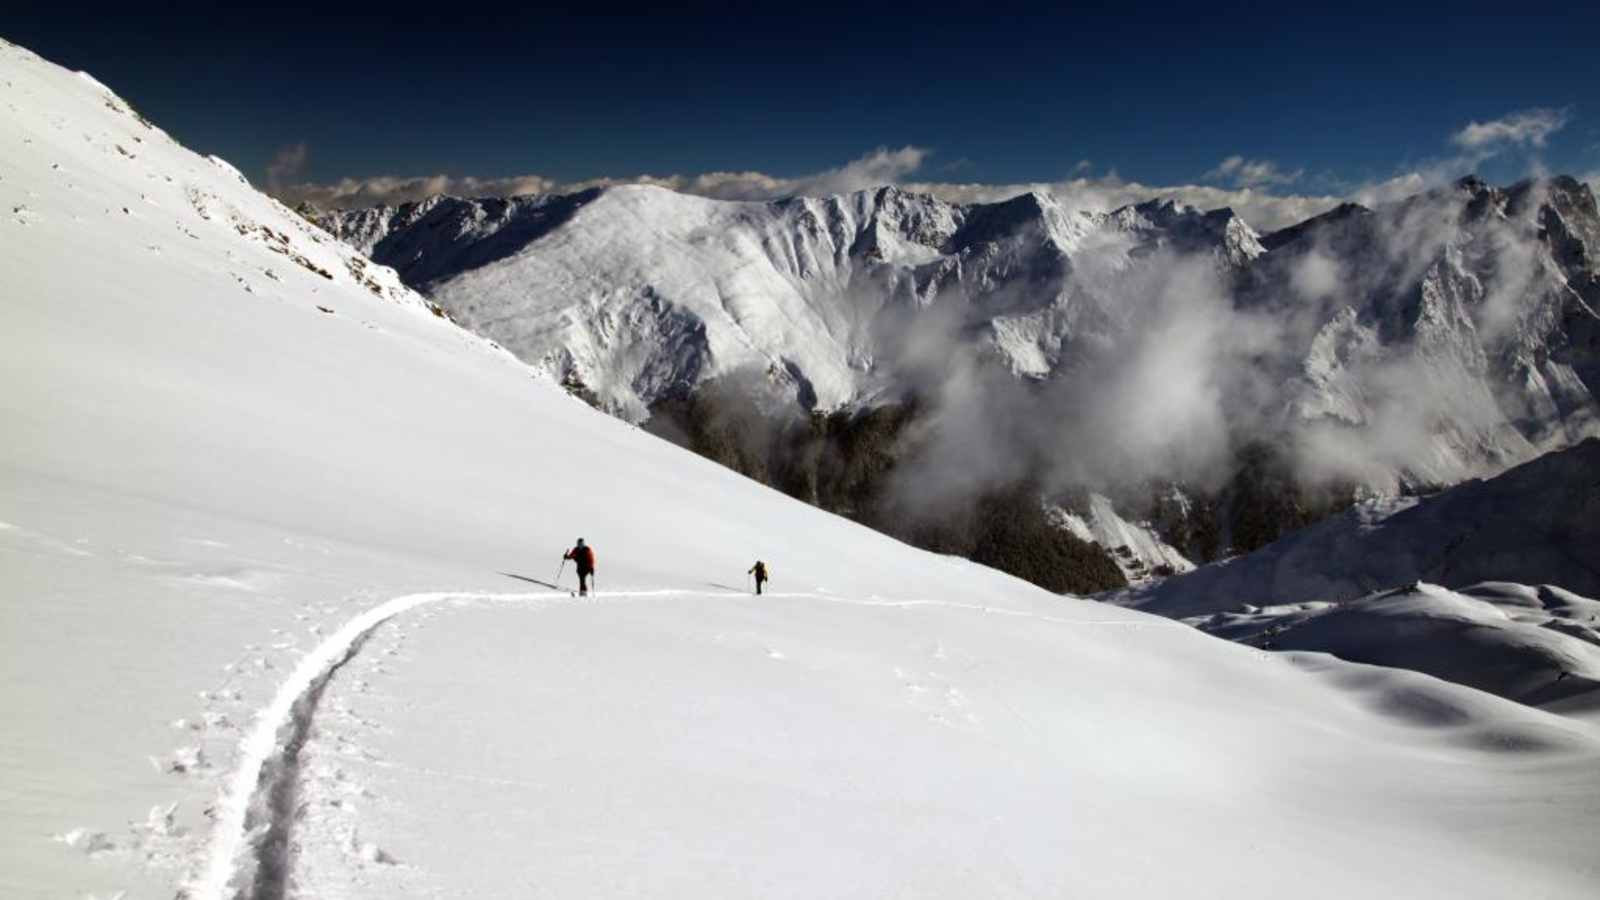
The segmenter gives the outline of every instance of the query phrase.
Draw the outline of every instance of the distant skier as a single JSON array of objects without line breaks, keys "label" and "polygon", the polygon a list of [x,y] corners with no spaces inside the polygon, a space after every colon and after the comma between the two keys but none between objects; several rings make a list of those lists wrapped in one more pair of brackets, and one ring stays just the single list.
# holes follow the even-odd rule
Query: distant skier
[{"label": "distant skier", "polygon": [[579,596],[586,596],[588,591],[588,581],[595,572],[595,556],[592,548],[586,545],[584,539],[580,537],[576,541],[576,546],[566,552],[563,556],[562,560],[572,560],[575,564],[579,582]]},{"label": "distant skier", "polygon": [[763,585],[769,578],[767,566],[763,561],[758,560],[748,572],[754,576],[755,589],[756,595],[761,595]]}]

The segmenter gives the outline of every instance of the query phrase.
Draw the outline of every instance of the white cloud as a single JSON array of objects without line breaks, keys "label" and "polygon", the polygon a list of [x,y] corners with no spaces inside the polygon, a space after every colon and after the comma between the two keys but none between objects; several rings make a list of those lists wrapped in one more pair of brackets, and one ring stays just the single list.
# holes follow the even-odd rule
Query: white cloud
[{"label": "white cloud", "polygon": [[1334,256],[1326,254],[1320,247],[1315,247],[1299,259],[1290,271],[1290,283],[1293,290],[1305,299],[1317,301],[1333,296],[1345,280],[1340,261]]},{"label": "white cloud", "polygon": [[1104,176],[1072,178],[1055,182],[997,184],[916,182],[902,184],[905,189],[934,195],[951,202],[965,203],[998,201],[1031,191],[1050,194],[1071,208],[1105,211],[1155,198],[1169,198],[1205,210],[1229,207],[1258,231],[1269,231],[1284,227],[1329,210],[1343,201],[1341,197],[1322,195],[1280,195],[1250,187],[1231,189],[1196,184],[1154,185],[1124,180],[1113,173]]},{"label": "white cloud", "polygon": [[[596,178],[568,182],[533,173],[495,178],[443,175],[350,177],[329,183],[289,183],[304,170],[309,153],[304,142],[283,148],[267,167],[268,190],[289,203],[308,201],[321,208],[345,208],[411,202],[441,193],[473,197],[572,192],[620,184],[652,184],[688,194],[728,200],[760,201],[792,196],[827,196],[892,184],[957,203],[994,202],[1032,191],[1051,194],[1070,207],[1104,211],[1154,198],[1170,198],[1206,210],[1229,207],[1260,232],[1279,229],[1319,214],[1349,199],[1368,206],[1399,200],[1475,171],[1484,161],[1514,147],[1541,147],[1573,118],[1569,109],[1529,108],[1489,122],[1471,122],[1450,137],[1461,153],[1423,162],[1390,178],[1360,185],[1342,196],[1273,192],[1302,178],[1303,170],[1284,171],[1274,162],[1230,155],[1203,176],[1228,186],[1204,184],[1154,185],[1122,180],[1115,172],[1091,177],[1092,163],[1082,159],[1069,168],[1070,176],[1058,181],[1018,183],[973,183],[911,180],[931,154],[927,149],[909,145],[897,149],[881,148],[833,169],[790,178],[751,170]],[[1591,173],[1583,179],[1600,191],[1600,173]]]},{"label": "white cloud", "polygon": [[1550,135],[1562,129],[1571,119],[1570,109],[1532,108],[1509,114],[1501,118],[1483,122],[1474,121],[1452,135],[1451,140],[1456,145],[1470,150],[1509,145],[1529,145],[1542,148]]},{"label": "white cloud", "polygon": [[882,148],[839,168],[797,180],[790,190],[786,188],[785,193],[801,195],[828,195],[846,193],[898,182],[919,168],[929,152],[921,148],[908,146],[894,151]]},{"label": "white cloud", "polygon": [[1286,172],[1278,168],[1276,164],[1265,160],[1249,160],[1238,154],[1226,158],[1215,168],[1206,173],[1204,177],[1210,180],[1225,181],[1241,187],[1258,187],[1275,184],[1287,184],[1298,180],[1303,174],[1303,170]]},{"label": "white cloud", "polygon": [[309,156],[307,143],[301,142],[280,149],[266,167],[267,180],[269,189],[275,192],[292,179],[298,177],[303,171]]},{"label": "white cloud", "polygon": [[[821,196],[851,192],[897,182],[920,167],[929,154],[922,148],[908,146],[894,150],[882,148],[841,166],[805,176],[790,178],[778,177],[755,171],[702,173],[697,175],[643,175],[625,178],[597,178],[567,183],[536,174],[491,178],[439,174],[419,176],[377,176],[341,179],[331,183],[285,184],[278,158],[268,168],[268,189],[290,204],[308,201],[321,208],[343,208],[412,202],[439,194],[473,197],[494,196],[500,197],[555,192],[565,193],[620,184],[651,184],[694,195],[731,200],[763,200],[796,195]],[[302,143],[298,149],[294,171],[303,168],[307,151]]]},{"label": "white cloud", "polygon": [[756,171],[634,176],[565,182],[534,173],[496,178],[443,175],[350,177],[327,183],[285,183],[284,173],[303,169],[308,154],[302,144],[279,155],[293,167],[269,167],[269,190],[292,205],[306,200],[321,208],[350,208],[417,201],[440,193],[471,197],[570,192],[619,184],[651,184],[690,194],[728,200],[767,200],[790,196],[829,196],[891,184],[956,203],[994,202],[1032,191],[1051,194],[1069,207],[1104,211],[1158,197],[1169,198],[1206,210],[1228,206],[1258,230],[1267,231],[1290,225],[1336,206],[1344,198],[1327,195],[1289,195],[1273,193],[1254,183],[1228,188],[1197,184],[1155,185],[1123,180],[1114,172],[1096,177],[1083,174],[1092,166],[1084,160],[1071,167],[1072,176],[1054,182],[978,183],[912,180],[931,154],[921,147],[881,148],[836,168],[798,177],[779,177]]},{"label": "white cloud", "polygon": [[1427,172],[1419,171],[1411,171],[1380,181],[1367,183],[1356,189],[1352,194],[1354,201],[1370,208],[1380,204],[1397,201],[1443,183],[1447,179],[1436,170]]},{"label": "white cloud", "polygon": [[320,208],[349,208],[409,202],[440,194],[471,196],[509,196],[550,192],[560,186],[556,181],[536,175],[527,175],[498,178],[457,177],[440,174],[414,177],[378,176],[363,178],[345,178],[326,184],[304,183],[281,186],[268,188],[281,199],[292,204],[307,201]]}]

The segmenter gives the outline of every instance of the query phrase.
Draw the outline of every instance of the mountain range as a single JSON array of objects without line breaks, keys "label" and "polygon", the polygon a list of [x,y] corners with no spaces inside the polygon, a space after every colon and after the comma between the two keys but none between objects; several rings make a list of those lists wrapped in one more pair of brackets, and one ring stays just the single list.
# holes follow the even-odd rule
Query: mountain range
[{"label": "mountain range", "polygon": [[[1259,234],[1229,209],[1199,210],[1160,198],[1110,211],[1069,208],[1045,192],[996,203],[956,205],[891,187],[831,197],[731,203],[647,186],[483,200],[436,196],[420,203],[332,212],[303,211],[400,277],[468,329],[488,337],[599,406],[801,498],[894,531],[894,523],[949,514],[945,493],[976,499],[1026,483],[1077,518],[1092,514],[1086,491],[1110,498],[1146,535],[1124,547],[1169,546],[1110,557],[1080,590],[1252,549],[1364,497],[1429,491],[1518,463],[1600,432],[1600,214],[1588,185],[1563,175],[1497,188],[1472,177],[1371,209],[1350,203],[1275,233]],[[814,464],[820,453],[868,473],[832,491]],[[974,542],[898,533],[937,550],[969,553]],[[866,411],[909,410],[885,436]]]},{"label": "mountain range", "polygon": [[639,422],[656,402],[739,372],[760,371],[803,407],[832,411],[945,387],[928,383],[929,360],[968,352],[1026,381],[1076,384],[1087,370],[1135,379],[1130,402],[1160,406],[1173,381],[1196,378],[1215,394],[1219,412],[1257,431],[1295,434],[1309,452],[1366,445],[1343,472],[1375,485],[1447,482],[1512,463],[1600,430],[1600,268],[1600,217],[1588,186],[1564,176],[1496,188],[1471,178],[1372,210],[1352,204],[1263,236],[1227,209],[1204,212],[1160,199],[1105,212],[1065,208],[1048,194],[1033,193],[995,204],[956,205],[889,187],[842,196],[763,202],[716,201],[645,186],[612,187],[572,195],[470,200],[439,196],[416,204],[320,214],[318,221],[439,303],[453,318],[524,358],[590,390],[607,409]]}]

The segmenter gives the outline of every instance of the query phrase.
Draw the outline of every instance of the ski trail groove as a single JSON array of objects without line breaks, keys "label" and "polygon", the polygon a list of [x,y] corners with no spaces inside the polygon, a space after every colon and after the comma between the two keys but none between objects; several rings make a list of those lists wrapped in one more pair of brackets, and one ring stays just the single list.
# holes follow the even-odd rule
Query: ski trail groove
[{"label": "ski trail groove", "polygon": [[[291,848],[300,792],[300,755],[308,738],[321,697],[339,669],[356,656],[379,627],[375,626],[357,637],[342,656],[314,681],[293,705],[289,719],[280,730],[280,751],[274,763],[264,768],[256,791],[263,803],[253,806],[245,821],[246,832],[251,835],[255,866],[249,890],[240,892],[250,900],[283,900],[287,897],[292,863]],[[264,822],[252,823],[254,815],[264,816]]]},{"label": "ski trail groove", "polygon": [[[203,873],[178,891],[177,900],[279,900],[287,895],[291,863],[291,833],[298,800],[299,755],[308,736],[322,693],[342,665],[354,658],[374,630],[397,615],[420,606],[448,600],[472,600],[504,603],[566,599],[564,594],[551,592],[521,593],[447,591],[410,594],[394,598],[348,620],[306,655],[281,685],[270,703],[257,714],[251,731],[240,746],[240,759],[220,802]],[[863,600],[812,592],[786,592],[767,595],[871,607],[941,607],[1023,617],[1068,626],[1188,627],[1179,623],[1118,620],[1072,620],[997,607],[927,600]],[[608,591],[591,598],[705,595],[704,591],[670,589]]]},{"label": "ski trail groove", "polygon": [[375,628],[402,612],[442,600],[492,597],[496,599],[546,599],[548,595],[475,594],[468,592],[434,592],[398,596],[350,619],[305,656],[279,688],[270,703],[257,714],[252,729],[240,746],[239,761],[220,802],[203,874],[178,892],[179,900],[262,900],[282,896],[287,886],[288,820],[294,813],[296,763],[320,695],[333,674],[360,649],[361,643]]}]

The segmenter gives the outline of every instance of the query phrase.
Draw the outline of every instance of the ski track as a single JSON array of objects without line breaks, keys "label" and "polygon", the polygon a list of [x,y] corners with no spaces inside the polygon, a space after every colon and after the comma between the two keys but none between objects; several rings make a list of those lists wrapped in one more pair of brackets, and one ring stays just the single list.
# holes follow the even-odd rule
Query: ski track
[{"label": "ski track", "polygon": [[[298,789],[299,756],[323,691],[341,667],[355,657],[375,629],[404,612],[444,601],[516,604],[556,600],[577,601],[569,592],[504,593],[451,591],[410,594],[391,599],[352,618],[304,656],[267,705],[256,716],[251,731],[240,746],[240,760],[222,795],[203,874],[178,892],[178,900],[270,900],[286,895],[291,865],[288,837]],[[848,605],[893,608],[941,607],[1033,619],[1068,626],[1113,626],[1190,629],[1179,622],[1093,619],[1075,620],[982,605],[929,600],[856,599],[818,592],[768,592],[760,598],[807,599]],[[587,599],[691,596],[756,599],[752,594],[677,589],[594,592]]]}]

